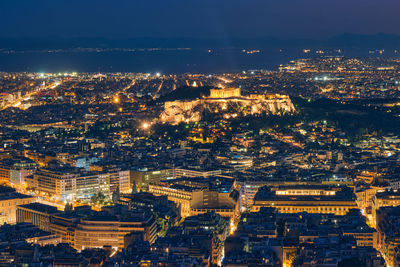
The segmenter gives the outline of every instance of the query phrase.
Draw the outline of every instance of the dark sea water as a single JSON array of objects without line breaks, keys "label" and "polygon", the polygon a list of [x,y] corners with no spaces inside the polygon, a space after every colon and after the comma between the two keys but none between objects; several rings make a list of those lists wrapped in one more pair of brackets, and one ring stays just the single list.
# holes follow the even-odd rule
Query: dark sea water
[{"label": "dark sea water", "polygon": [[[284,64],[294,59],[318,56],[314,54],[303,54],[301,50],[292,51],[278,50],[280,49],[261,50],[259,53],[249,54],[239,49],[222,49],[209,51],[206,49],[191,49],[189,50],[121,51],[112,51],[90,52],[86,51],[52,52],[8,52],[0,51],[0,71],[9,72],[19,72],[23,71],[34,72],[63,72],[67,71],[86,72],[138,72],[149,73],[160,72],[164,74],[192,72],[193,73],[209,73],[232,72],[254,69],[276,70],[279,64]],[[361,56],[359,52],[347,54],[350,56]],[[367,56],[367,53],[362,53],[362,56]]]},{"label": "dark sea water", "polygon": [[293,59],[301,57],[301,54],[295,55],[292,53],[284,53],[277,51],[262,52],[254,54],[247,54],[238,49],[231,49],[215,51],[209,51],[205,49],[196,49],[198,50],[146,51],[136,51],[132,52],[128,51],[94,52],[34,52],[0,53],[0,71],[9,72],[18,72],[22,71],[35,72],[62,72],[66,71],[89,72],[160,72],[164,74],[189,72],[194,73],[205,73],[232,72],[253,69],[264,69],[273,70],[278,68],[279,64],[283,64]]}]

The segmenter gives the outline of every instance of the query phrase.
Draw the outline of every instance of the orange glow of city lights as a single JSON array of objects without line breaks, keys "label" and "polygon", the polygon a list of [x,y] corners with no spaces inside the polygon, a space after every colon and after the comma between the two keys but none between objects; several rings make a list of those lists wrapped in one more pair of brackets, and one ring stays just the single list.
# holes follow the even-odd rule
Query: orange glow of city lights
[{"label": "orange glow of city lights", "polygon": [[142,124],[142,128],[144,129],[148,129],[150,126],[151,125],[147,122],[145,122]]}]

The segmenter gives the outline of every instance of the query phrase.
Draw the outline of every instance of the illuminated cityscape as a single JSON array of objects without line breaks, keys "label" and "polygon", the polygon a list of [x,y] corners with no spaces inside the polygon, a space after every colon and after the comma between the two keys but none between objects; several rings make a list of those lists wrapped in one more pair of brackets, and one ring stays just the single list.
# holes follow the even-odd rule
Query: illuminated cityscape
[{"label": "illuminated cityscape", "polygon": [[[103,263],[147,266],[184,264],[236,266],[304,266],[310,262],[321,264],[359,261],[368,266],[397,266],[396,215],[400,201],[398,173],[398,157],[400,149],[398,96],[400,89],[400,62],[393,59],[360,59],[341,57],[322,57],[318,59],[302,59],[283,64],[276,70],[241,71],[236,73],[163,75],[156,73],[2,73],[1,147],[0,178],[2,183],[1,204],[1,221],[5,232],[29,229],[30,236],[23,240],[33,248],[52,246],[71,258],[53,258],[63,263],[86,264],[88,253]],[[1,259],[10,263],[34,260],[6,249]]]},{"label": "illuminated cityscape", "polygon": [[27,267],[174,266],[279,267],[400,267],[400,105],[400,4],[399,0],[331,1],[210,1],[105,1],[27,1],[15,0],[2,3],[0,38],[0,266]]}]

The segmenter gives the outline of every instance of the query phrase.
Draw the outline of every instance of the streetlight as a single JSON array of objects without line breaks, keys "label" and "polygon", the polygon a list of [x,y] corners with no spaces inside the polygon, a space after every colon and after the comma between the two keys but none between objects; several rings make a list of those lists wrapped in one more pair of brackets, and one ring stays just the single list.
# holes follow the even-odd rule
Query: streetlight
[{"label": "streetlight", "polygon": [[142,128],[146,130],[147,129],[151,126],[150,125],[148,122],[143,122],[142,124]]}]

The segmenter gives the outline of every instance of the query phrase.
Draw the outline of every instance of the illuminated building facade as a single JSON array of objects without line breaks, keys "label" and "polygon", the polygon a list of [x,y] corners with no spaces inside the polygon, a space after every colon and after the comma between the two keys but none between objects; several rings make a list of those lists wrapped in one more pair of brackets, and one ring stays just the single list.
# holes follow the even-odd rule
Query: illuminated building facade
[{"label": "illuminated building facade", "polygon": [[163,181],[156,184],[149,184],[149,192],[156,195],[164,195],[168,196],[168,200],[175,202],[180,207],[181,217],[185,218],[185,217],[197,215],[209,212],[214,212],[224,217],[228,217],[233,220],[239,216],[239,194],[235,189],[235,184],[233,180],[228,178],[216,177],[202,178],[180,178],[172,180]]},{"label": "illuminated building facade", "polygon": [[37,167],[35,163],[29,159],[5,159],[0,162],[0,182],[6,184],[10,184],[13,186],[19,186],[25,184],[25,177],[33,174]]},{"label": "illuminated building facade", "polygon": [[173,169],[174,173],[174,177],[176,178],[183,177],[204,177],[217,176],[222,174],[222,171],[220,170],[201,170],[189,169],[175,168]]},{"label": "illuminated building facade", "polygon": [[372,199],[372,221],[374,224],[377,220],[377,211],[382,207],[393,207],[400,206],[400,191],[396,190],[386,190],[388,191],[377,192],[375,196]]},{"label": "illuminated building facade", "polygon": [[109,246],[118,249],[126,248],[125,237],[126,236],[132,233],[136,233],[144,236],[144,240],[149,242],[151,245],[155,241],[158,235],[157,226],[153,216],[146,214],[138,214],[140,215],[123,220],[112,216],[108,218],[102,217],[96,217],[81,219],[75,229],[75,234],[74,247],[79,250],[87,248],[100,248],[104,246]]},{"label": "illuminated building facade", "polygon": [[31,204],[21,205],[17,207],[16,217],[16,221],[19,223],[25,222],[26,223],[30,223],[34,225],[40,229],[44,231],[50,231],[50,226],[52,214],[53,215],[61,212],[55,207],[39,203],[29,203]]},{"label": "illuminated building facade", "polygon": [[118,188],[122,192],[129,192],[131,187],[130,182],[129,171],[123,171],[119,170],[108,172],[87,172],[80,169],[74,168],[67,166],[69,167],[51,168],[43,168],[39,169],[30,177],[26,179],[27,186],[32,189],[48,194],[50,197],[54,197],[59,200],[66,201],[72,201],[76,199],[87,198],[101,191],[104,195],[109,195]]},{"label": "illuminated building facade", "polygon": [[170,187],[164,184],[149,184],[149,192],[157,196],[164,195],[168,197],[168,200],[172,201],[178,205],[180,209],[180,214],[183,218],[187,217],[191,215],[191,205],[190,205],[192,197],[192,191],[187,190],[182,188],[182,189]]},{"label": "illuminated building facade", "polygon": [[9,223],[7,224],[12,224],[17,222],[17,208],[19,205],[23,205],[31,203],[36,201],[36,197],[31,196],[18,193],[13,189],[9,187],[0,186],[0,224]]},{"label": "illuminated building facade", "polygon": [[291,186],[295,187],[309,185],[315,186],[314,185],[332,186],[337,184],[345,186],[350,184],[346,182],[327,181],[319,182],[312,182],[296,181],[292,182],[286,181],[266,181],[262,179],[261,180],[257,179],[246,179],[244,180],[240,180],[236,182],[239,188],[240,198],[240,208],[242,212],[246,211],[250,211],[254,203],[254,198],[260,188],[264,186],[267,186],[275,188],[281,186]]},{"label": "illuminated building facade", "polygon": [[53,214],[51,217],[51,222],[49,225],[49,231],[60,237],[63,243],[67,243],[71,245],[72,246],[74,245],[75,237],[75,227],[78,222],[79,222],[80,218],[80,217],[75,214],[61,213],[56,213],[58,214]]},{"label": "illuminated building facade", "polygon": [[386,190],[381,186],[374,186],[370,185],[366,188],[363,188],[356,191],[357,200],[357,204],[358,206],[361,210],[365,210],[371,208],[373,205],[373,200],[377,192]]},{"label": "illuminated building facade", "polygon": [[137,191],[141,191],[143,189],[147,188],[150,182],[155,183],[162,180],[175,177],[174,176],[173,169],[172,169],[150,170],[146,168],[142,169],[136,170],[131,170],[130,173],[131,184],[135,183],[135,184]]},{"label": "illuminated building facade", "polygon": [[209,98],[226,98],[237,97],[241,97],[241,93],[240,88],[235,88],[229,87],[231,88],[215,89],[210,89],[210,94]]},{"label": "illuminated building facade", "polygon": [[267,185],[267,182],[261,181],[242,181],[244,182],[239,182],[240,188],[240,207],[241,211],[243,211],[250,210],[254,203],[254,198],[260,187]]},{"label": "illuminated building facade", "polygon": [[135,183],[137,191],[146,190],[150,183],[154,184],[159,182],[163,180],[178,178],[183,177],[204,177],[217,176],[222,174],[222,170],[200,170],[192,169],[174,168],[151,170],[145,168],[143,169],[135,170],[131,170],[130,173],[131,180],[131,184]]},{"label": "illuminated building facade", "polygon": [[[81,250],[88,248],[101,248],[104,246],[109,246],[118,249],[123,249],[133,241],[139,239],[147,241],[151,244],[155,241],[158,236],[159,232],[156,222],[152,214],[145,212],[129,212],[125,210],[121,213],[118,209],[111,208],[110,212],[105,211],[97,212],[90,209],[90,207],[77,208],[72,212],[63,212],[56,209],[55,207],[38,203],[33,203],[28,205],[19,206],[18,211],[17,222],[28,222],[38,227],[39,229],[50,232],[61,238],[61,241],[69,244],[76,249]],[[128,235],[134,235],[129,239]]]},{"label": "illuminated building facade", "polygon": [[355,195],[351,189],[347,187],[315,186],[302,185],[300,186],[289,186],[267,187],[262,187],[255,196],[252,211],[259,211],[261,207],[274,207],[281,213],[297,213],[301,212],[316,213],[331,213],[337,215],[345,215],[351,209],[357,208]]}]

